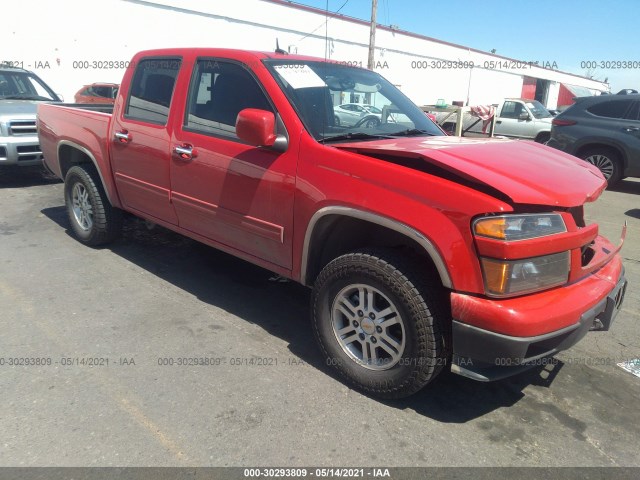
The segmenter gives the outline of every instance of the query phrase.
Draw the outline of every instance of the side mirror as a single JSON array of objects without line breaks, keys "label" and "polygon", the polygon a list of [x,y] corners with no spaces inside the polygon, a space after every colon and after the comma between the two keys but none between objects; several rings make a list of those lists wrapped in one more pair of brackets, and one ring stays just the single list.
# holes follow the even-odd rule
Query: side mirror
[{"label": "side mirror", "polygon": [[275,132],[275,115],[271,112],[264,110],[248,108],[239,112],[236,122],[236,133],[239,138],[250,145],[262,147],[272,147],[275,143],[277,139]]},{"label": "side mirror", "polygon": [[518,118],[520,119],[518,120],[529,120],[530,118],[529,113],[525,111],[520,113]]}]

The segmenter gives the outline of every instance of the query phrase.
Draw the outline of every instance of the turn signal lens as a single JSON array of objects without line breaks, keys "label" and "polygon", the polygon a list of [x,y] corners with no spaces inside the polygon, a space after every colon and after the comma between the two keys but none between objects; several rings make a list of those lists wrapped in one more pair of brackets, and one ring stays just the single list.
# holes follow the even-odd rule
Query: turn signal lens
[{"label": "turn signal lens", "polygon": [[561,215],[556,213],[550,213],[548,214],[520,214],[486,217],[481,218],[476,220],[473,225],[475,235],[509,241],[522,240],[536,238],[566,232],[566,227]]},{"label": "turn signal lens", "polygon": [[550,255],[518,260],[501,260],[486,258],[481,258],[481,263],[486,291],[487,295],[501,297],[529,293],[546,289],[567,283],[570,267],[570,256],[568,251]]}]

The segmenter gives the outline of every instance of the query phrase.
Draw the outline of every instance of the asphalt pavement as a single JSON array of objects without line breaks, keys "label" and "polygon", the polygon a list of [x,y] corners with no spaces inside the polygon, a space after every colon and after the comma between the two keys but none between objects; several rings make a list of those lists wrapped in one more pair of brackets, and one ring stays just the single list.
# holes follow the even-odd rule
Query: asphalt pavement
[{"label": "asphalt pavement", "polygon": [[627,240],[622,253],[629,285],[623,309],[609,332],[592,332],[573,348],[557,356],[558,363],[486,385],[446,373],[420,393],[403,401],[379,401],[347,388],[322,361],[312,336],[308,312],[309,290],[296,284],[274,281],[272,273],[162,229],[148,230],[143,222],[128,218],[122,239],[107,248],[86,248],[72,237],[63,204],[62,184],[36,171],[0,176],[0,466],[483,466],[640,466],[640,379],[617,366],[617,362],[640,358],[640,180],[625,180],[617,189],[608,191],[587,211],[610,239],[619,238],[623,223],[628,222]]}]

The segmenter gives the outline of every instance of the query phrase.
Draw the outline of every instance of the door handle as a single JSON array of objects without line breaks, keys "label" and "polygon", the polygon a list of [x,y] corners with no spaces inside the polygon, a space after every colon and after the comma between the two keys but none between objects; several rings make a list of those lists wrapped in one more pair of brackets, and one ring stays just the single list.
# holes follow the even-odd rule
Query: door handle
[{"label": "door handle", "polygon": [[622,129],[626,132],[636,132],[640,131],[640,127],[626,127]]},{"label": "door handle", "polygon": [[189,161],[197,156],[197,150],[191,145],[186,144],[174,147],[173,152],[180,160]]},{"label": "door handle", "polygon": [[131,140],[131,135],[125,130],[121,130],[123,131],[117,131],[113,134],[117,142],[125,144],[130,142]]}]

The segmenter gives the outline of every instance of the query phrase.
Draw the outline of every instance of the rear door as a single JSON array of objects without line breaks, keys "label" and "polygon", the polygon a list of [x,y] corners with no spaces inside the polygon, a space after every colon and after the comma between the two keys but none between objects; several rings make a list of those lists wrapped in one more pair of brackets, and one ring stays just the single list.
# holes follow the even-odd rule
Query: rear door
[{"label": "rear door", "polygon": [[636,176],[640,175],[640,100],[636,100],[632,104],[628,111],[626,113],[624,121],[621,127],[623,132],[629,136],[628,146],[629,146],[628,170],[627,172],[629,175]]},{"label": "rear door", "polygon": [[177,217],[174,209],[170,202],[170,167],[171,151],[170,134],[167,127],[169,123],[170,107],[176,80],[181,64],[181,58],[144,58],[137,64],[129,89],[129,95],[124,106],[113,117],[111,159],[115,180],[121,201],[126,208],[142,215],[177,225]]},{"label": "rear door", "polygon": [[[624,174],[626,176],[635,176],[640,175],[640,100],[628,96],[616,95],[611,95],[607,101],[601,102],[587,108],[587,112],[591,114],[583,121],[597,132],[602,134],[605,138],[625,151],[627,163]],[[578,120],[579,125],[582,120]]]},{"label": "rear door", "polygon": [[185,155],[174,154],[171,164],[172,198],[181,227],[240,253],[289,269],[292,265],[293,206],[297,154],[289,149],[284,153],[245,144],[236,136],[235,125],[238,113],[244,108],[255,108],[278,113],[256,77],[245,65],[229,60],[214,58],[197,59],[194,67],[183,119],[174,132],[173,146],[193,153]]}]

